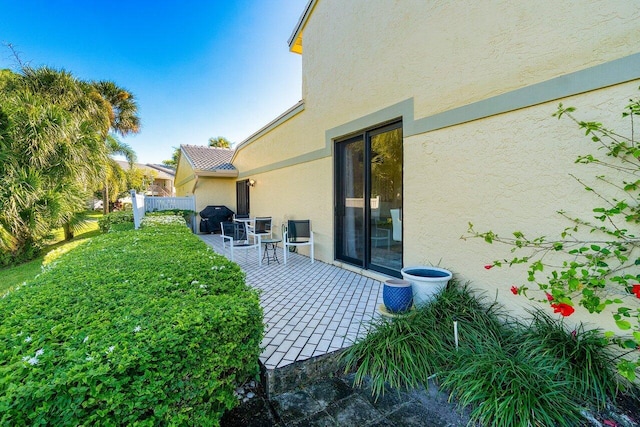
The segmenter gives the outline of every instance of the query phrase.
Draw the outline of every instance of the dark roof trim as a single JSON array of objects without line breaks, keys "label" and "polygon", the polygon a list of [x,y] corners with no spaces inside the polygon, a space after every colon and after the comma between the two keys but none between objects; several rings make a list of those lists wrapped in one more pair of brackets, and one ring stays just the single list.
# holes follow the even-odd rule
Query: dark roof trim
[{"label": "dark roof trim", "polygon": [[291,50],[295,42],[301,34],[303,29],[306,24],[317,1],[318,0],[309,0],[304,10],[295,27],[293,32],[288,41],[288,45]]}]

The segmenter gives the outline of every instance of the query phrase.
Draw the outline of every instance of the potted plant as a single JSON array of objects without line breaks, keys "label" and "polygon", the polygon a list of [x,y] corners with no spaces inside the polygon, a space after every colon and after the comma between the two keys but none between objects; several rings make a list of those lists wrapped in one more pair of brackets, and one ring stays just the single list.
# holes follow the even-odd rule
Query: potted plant
[{"label": "potted plant", "polygon": [[383,288],[383,302],[388,312],[394,314],[399,314],[407,311],[411,308],[413,301],[413,295],[411,282],[400,279],[390,279],[385,281]]},{"label": "potted plant", "polygon": [[435,296],[438,293],[445,288],[452,276],[451,272],[442,268],[427,266],[415,266],[413,267],[406,267],[401,270],[401,274],[405,280],[411,282],[412,286],[414,303],[416,306],[430,302]]}]

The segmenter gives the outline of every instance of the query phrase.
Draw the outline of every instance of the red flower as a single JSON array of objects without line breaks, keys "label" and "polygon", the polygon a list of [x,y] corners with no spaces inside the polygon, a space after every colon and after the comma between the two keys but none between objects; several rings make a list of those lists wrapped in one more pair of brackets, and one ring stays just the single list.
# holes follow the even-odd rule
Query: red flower
[{"label": "red flower", "polygon": [[632,290],[631,292],[636,295],[637,298],[640,298],[640,284],[635,284],[632,286]]},{"label": "red flower", "polygon": [[565,303],[561,303],[557,304],[551,304],[551,307],[554,308],[554,313],[560,313],[562,316],[567,317],[574,313],[575,309],[571,306]]},{"label": "red flower", "polygon": [[550,294],[545,292],[546,297],[549,302],[554,300],[553,296]]},{"label": "red flower", "polygon": [[490,264],[489,265],[485,265],[484,268],[487,270],[489,270],[495,266]]},{"label": "red flower", "polygon": [[512,286],[511,288],[511,292],[515,295],[517,295],[519,290],[520,289],[516,286]]}]

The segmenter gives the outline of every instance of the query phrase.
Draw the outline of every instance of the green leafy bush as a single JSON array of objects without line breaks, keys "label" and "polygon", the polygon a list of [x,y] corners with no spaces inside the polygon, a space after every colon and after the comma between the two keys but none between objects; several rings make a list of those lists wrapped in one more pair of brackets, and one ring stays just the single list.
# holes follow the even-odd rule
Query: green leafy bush
[{"label": "green leafy bush", "polygon": [[[526,282],[519,286],[511,286],[511,292],[548,304],[555,312],[567,317],[573,315],[576,302],[594,315],[611,316],[619,330],[606,332],[608,337],[615,337],[617,344],[627,352],[627,357],[618,359],[617,365],[618,373],[633,382],[640,371],[640,358],[635,350],[640,344],[640,216],[640,143],[634,130],[640,111],[640,99],[630,99],[621,116],[627,121],[626,132],[620,133],[606,127],[601,122],[580,120],[573,115],[577,109],[560,104],[553,115],[559,119],[564,117],[574,122],[600,153],[584,154],[577,157],[574,163],[583,165],[596,178],[593,183],[570,173],[596,205],[576,218],[564,211],[559,209],[558,214],[567,221],[567,226],[554,237],[525,235],[522,231],[515,231],[509,236],[499,235],[491,231],[478,232],[470,222],[466,238],[481,238],[488,243],[498,242],[511,246],[511,252],[523,255],[493,261],[487,268],[524,264],[528,265]],[[531,283],[538,288],[537,297],[529,296]]]},{"label": "green leafy bush", "polygon": [[258,372],[258,359],[263,331],[262,314],[257,293],[246,286],[243,273],[238,266],[212,251],[183,225],[147,226],[137,231],[101,235],[52,261],[37,278],[9,292],[0,302],[0,425],[218,425],[222,413],[236,405],[235,386]]},{"label": "green leafy bush", "polygon": [[519,341],[533,342],[541,350],[566,363],[564,367],[567,371],[565,377],[572,382],[571,387],[578,400],[590,403],[599,407],[605,407],[608,398],[616,395],[619,389],[627,387],[627,382],[618,375],[614,361],[619,358],[620,354],[609,339],[605,337],[601,331],[593,329],[586,329],[583,324],[579,324],[569,332],[564,322],[554,319],[543,310],[532,312],[533,321],[528,327],[520,329]]},{"label": "green leafy bush", "polygon": [[103,216],[98,220],[98,224],[101,231],[105,233],[109,232],[114,224],[126,224],[134,222],[133,211],[116,211]]},{"label": "green leafy bush", "polygon": [[426,384],[429,377],[447,368],[452,361],[451,354],[455,344],[453,333],[453,320],[465,325],[465,335],[476,333],[501,334],[503,327],[496,314],[496,304],[483,304],[483,300],[473,295],[467,285],[460,285],[456,282],[447,287],[432,303],[392,320],[381,318],[373,323],[373,331],[349,348],[342,356],[348,371],[355,370],[355,384],[360,385],[369,376],[374,396],[383,393],[386,385],[398,388],[414,388],[421,384]]},{"label": "green leafy bush", "polygon": [[[584,407],[601,408],[615,399],[618,392],[625,389],[635,391],[632,384],[617,374],[615,345],[598,330],[586,330],[582,324],[574,330],[567,330],[562,320],[553,319],[542,311],[532,311],[532,322],[525,324],[508,317],[506,310],[495,302],[473,293],[469,287],[453,280],[435,300],[405,315],[376,321],[370,333],[343,353],[346,371],[355,371],[355,385],[362,384],[369,377],[373,394],[377,397],[390,386],[412,388],[422,385],[427,386],[429,378],[436,377],[442,388],[449,391],[461,406],[471,409],[471,421],[487,425],[504,425],[515,426],[548,425],[568,426],[581,425]],[[458,345],[454,335],[454,321],[458,326]]]},{"label": "green leafy bush", "polygon": [[172,215],[148,215],[142,218],[141,223],[141,227],[155,226],[160,225],[186,225],[185,220],[181,215]]},{"label": "green leafy bush", "polygon": [[42,249],[42,245],[39,241],[38,243],[33,243],[20,248],[14,251],[4,249],[0,249],[0,268],[17,265],[35,258],[41,253]]}]

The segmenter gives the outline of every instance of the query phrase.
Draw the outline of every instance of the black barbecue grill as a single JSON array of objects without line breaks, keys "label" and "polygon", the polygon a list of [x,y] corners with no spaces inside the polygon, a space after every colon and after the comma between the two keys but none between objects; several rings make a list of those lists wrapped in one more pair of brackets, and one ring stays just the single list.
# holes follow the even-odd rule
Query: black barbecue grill
[{"label": "black barbecue grill", "polygon": [[233,221],[234,212],[225,206],[223,205],[211,205],[204,208],[199,214],[201,218],[200,225],[200,233],[219,233],[221,230],[220,222]]}]

